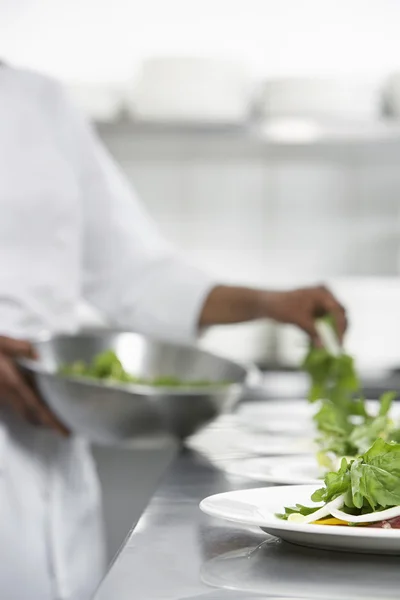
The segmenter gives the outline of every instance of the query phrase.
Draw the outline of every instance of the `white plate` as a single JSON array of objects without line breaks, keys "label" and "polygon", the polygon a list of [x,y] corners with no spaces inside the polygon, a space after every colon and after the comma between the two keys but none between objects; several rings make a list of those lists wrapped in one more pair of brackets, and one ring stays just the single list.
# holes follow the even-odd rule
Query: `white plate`
[{"label": "white plate", "polygon": [[[271,400],[260,402],[255,402],[243,403],[239,408],[236,414],[241,418],[247,419],[247,417],[261,419],[287,419],[293,422],[297,420],[310,422],[314,414],[318,411],[319,403],[310,403],[303,398],[298,400]],[[372,415],[377,414],[379,407],[379,402],[376,400],[366,400],[367,409]],[[400,401],[392,403],[391,414],[394,419],[400,419]]]},{"label": "white plate", "polygon": [[252,415],[262,418],[284,418],[286,417],[294,420],[299,418],[303,420],[311,419],[316,410],[315,406],[304,399],[297,400],[276,400],[256,401],[245,403],[239,406],[237,413],[239,416]]},{"label": "white plate", "polygon": [[283,512],[285,506],[292,506],[297,503],[314,506],[310,499],[312,494],[319,486],[285,486],[236,491],[211,496],[203,500],[200,505],[201,510],[207,514],[234,522],[261,527],[265,532],[297,545],[352,552],[379,554],[400,554],[400,530],[390,530],[371,528],[317,525],[313,524],[298,524],[282,520],[276,517],[276,513]]},{"label": "white plate", "polygon": [[286,436],[255,432],[252,433],[244,432],[236,438],[236,446],[242,450],[254,454],[276,456],[314,454],[318,449],[310,437]]},{"label": "white plate", "polygon": [[309,409],[310,407],[302,402],[291,402],[283,401],[284,405],[273,403],[272,411],[269,402],[258,405],[254,403],[245,404],[239,408],[237,414],[238,424],[249,430],[261,432],[277,433],[281,433],[293,435],[307,435],[314,436],[316,430],[312,418],[312,413]]},{"label": "white plate", "polygon": [[307,435],[314,438],[316,434],[316,429],[311,420],[289,419],[286,417],[272,417],[274,418],[265,417],[261,418],[250,415],[246,415],[241,417],[238,424],[251,431],[258,432],[262,432],[276,434],[284,434],[294,436],[302,436]]},{"label": "white plate", "polygon": [[242,459],[233,461],[225,467],[225,471],[229,474],[237,476],[244,477],[261,482],[267,483],[287,485],[306,484],[322,484],[321,473],[316,460],[314,456],[292,456],[290,457],[259,457]]}]

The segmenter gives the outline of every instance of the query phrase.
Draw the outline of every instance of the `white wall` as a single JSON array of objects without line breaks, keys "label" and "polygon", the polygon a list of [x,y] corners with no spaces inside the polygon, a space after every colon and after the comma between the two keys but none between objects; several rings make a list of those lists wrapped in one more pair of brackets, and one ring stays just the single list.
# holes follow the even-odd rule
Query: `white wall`
[{"label": "white wall", "polygon": [[[389,165],[378,151],[371,161],[363,161],[362,154],[347,162],[339,157],[303,159],[293,154],[272,162],[268,156],[239,156],[232,160],[201,155],[190,162],[164,156],[142,158],[142,148],[134,150],[130,141],[112,139],[107,141],[155,217],[169,236],[202,264],[227,278],[263,284],[285,280],[325,279],[330,276],[355,275],[397,275],[400,179],[397,163],[398,147]],[[0,5],[0,54],[7,59],[45,71],[68,80],[119,81],[129,79],[144,56],[173,53],[230,56],[246,61],[255,75],[350,74],[379,80],[400,66],[400,0],[1,0]]]},{"label": "white wall", "polygon": [[175,134],[148,134],[129,129],[108,127],[101,129],[103,138],[165,234],[206,268],[230,280],[262,285],[269,285],[356,275],[396,275],[398,271],[397,249],[400,242],[400,169],[400,141],[387,147],[383,144],[372,144],[367,154],[365,144],[343,147],[312,147],[264,149],[249,142],[236,142],[222,134],[177,140]]},{"label": "white wall", "polygon": [[400,68],[400,2],[396,0],[31,0],[2,0],[0,7],[0,54],[11,60],[44,70],[67,79],[122,80],[130,77],[139,61],[146,55],[175,53],[232,56],[247,61],[256,74],[329,74],[346,73],[379,77],[394,69]]},{"label": "white wall", "polygon": [[[189,256],[225,282],[230,281],[269,287],[289,286],[354,277],[398,277],[398,260],[400,245],[400,143],[387,148],[373,144],[367,153],[364,145],[344,148],[277,148],[268,152],[244,142],[235,144],[230,140],[211,136],[209,143],[183,142],[178,144],[173,135],[160,137],[110,128],[103,129],[103,138],[165,234]],[[357,287],[352,278],[351,285],[339,285],[339,291],[344,303],[351,307],[350,318],[356,338],[349,338],[352,350],[369,366],[399,356],[400,318],[382,300],[387,292],[382,292],[378,299],[368,289],[381,286],[377,278],[364,283],[362,294],[353,295]],[[207,343],[211,349],[239,360],[264,360],[273,341],[263,327],[258,324],[213,330],[208,335]],[[370,331],[381,330],[383,344],[367,343],[366,322]],[[294,343],[291,336],[284,345],[289,350]]]}]

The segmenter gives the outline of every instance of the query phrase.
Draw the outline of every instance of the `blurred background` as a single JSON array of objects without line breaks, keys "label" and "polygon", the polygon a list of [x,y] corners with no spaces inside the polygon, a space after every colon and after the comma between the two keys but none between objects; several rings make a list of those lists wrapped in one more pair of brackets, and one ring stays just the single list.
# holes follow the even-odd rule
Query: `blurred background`
[{"label": "blurred background", "polygon": [[[400,367],[400,35],[400,2],[389,0],[144,0],[2,0],[0,6],[0,54],[6,62],[42,71],[62,80],[90,119],[162,230],[187,256],[225,281],[271,287],[291,287],[313,282],[327,281],[349,309],[351,327],[346,344],[365,371]],[[259,323],[209,331],[200,342],[214,351],[242,361],[255,361],[263,367],[293,368],[298,364],[306,341],[294,330]],[[121,494],[121,480],[131,483],[139,467],[131,455],[114,455],[106,449],[98,453],[109,508],[110,556],[128,529],[124,517],[132,523],[131,507],[123,506],[129,493]],[[160,455],[148,453],[145,473],[150,473],[150,463],[155,465],[147,484],[143,474],[140,481],[144,503],[160,463]],[[101,317],[82,304],[82,324],[101,323]]]},{"label": "blurred background", "polygon": [[[0,53],[7,61],[39,70],[64,80],[76,102],[96,124],[102,137],[166,235],[197,262],[225,280],[267,286],[287,286],[327,280],[349,308],[352,325],[347,344],[366,368],[397,363],[400,322],[397,313],[400,226],[399,211],[400,171],[397,166],[400,153],[400,4],[395,0],[350,0],[343,2],[308,0],[145,0],[1,0]],[[304,342],[290,328],[277,331],[265,323],[209,332],[202,344],[239,360],[296,365]]]}]

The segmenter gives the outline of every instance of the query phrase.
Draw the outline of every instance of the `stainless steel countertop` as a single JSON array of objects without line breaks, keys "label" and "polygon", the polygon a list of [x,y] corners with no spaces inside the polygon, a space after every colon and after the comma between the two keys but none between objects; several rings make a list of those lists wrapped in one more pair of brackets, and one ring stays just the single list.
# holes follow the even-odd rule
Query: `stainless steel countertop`
[{"label": "stainless steel countertop", "polygon": [[227,475],[224,471],[224,466],[241,455],[230,442],[235,433],[228,420],[212,426],[200,436],[200,442],[194,445],[202,451],[188,449],[179,451],[134,531],[130,533],[125,544],[95,596],[95,600],[243,600],[266,598],[277,598],[335,600],[389,600],[400,598],[400,557],[357,555],[309,549],[288,544],[271,537],[259,530],[210,518],[199,511],[198,504],[203,498],[214,493],[258,486],[254,481]]}]

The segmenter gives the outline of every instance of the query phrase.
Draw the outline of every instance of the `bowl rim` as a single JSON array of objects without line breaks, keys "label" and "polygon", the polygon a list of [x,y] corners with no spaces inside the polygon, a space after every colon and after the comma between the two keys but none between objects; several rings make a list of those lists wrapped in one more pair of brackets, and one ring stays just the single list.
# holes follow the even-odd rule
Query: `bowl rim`
[{"label": "bowl rim", "polygon": [[[251,368],[240,364],[203,349],[197,349],[193,346],[165,341],[136,332],[111,329],[105,331],[111,335],[121,335],[125,334],[138,336],[148,341],[158,343],[164,343],[180,349],[194,349],[210,357],[219,359],[239,368],[243,371],[243,381],[224,384],[208,385],[203,387],[183,386],[178,387],[164,386],[156,386],[134,383],[120,383],[104,380],[61,375],[44,367],[44,365],[37,360],[18,357],[16,361],[18,365],[29,372],[44,376],[57,381],[62,380],[78,385],[100,389],[114,390],[148,396],[183,396],[226,395],[226,393],[239,393],[246,387],[251,373]],[[53,334],[45,332],[30,340],[32,344],[44,343],[59,339],[68,339],[80,337],[99,337],[106,332],[95,330],[93,331],[82,331],[75,334]]]}]

